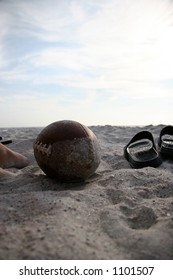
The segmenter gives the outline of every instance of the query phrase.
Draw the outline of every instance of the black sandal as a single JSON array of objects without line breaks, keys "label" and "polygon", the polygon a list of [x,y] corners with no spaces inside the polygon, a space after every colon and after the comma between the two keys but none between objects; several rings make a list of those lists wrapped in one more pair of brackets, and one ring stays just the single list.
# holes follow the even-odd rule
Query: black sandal
[{"label": "black sandal", "polygon": [[154,167],[158,167],[162,162],[158,152],[157,152],[156,148],[152,134],[148,131],[142,131],[138,133],[131,139],[131,140],[124,148],[124,155],[125,157],[129,162],[132,168],[141,168],[149,166]]},{"label": "black sandal", "polygon": [[158,142],[159,150],[161,156],[171,158],[173,159],[173,126],[166,126],[161,130]]}]

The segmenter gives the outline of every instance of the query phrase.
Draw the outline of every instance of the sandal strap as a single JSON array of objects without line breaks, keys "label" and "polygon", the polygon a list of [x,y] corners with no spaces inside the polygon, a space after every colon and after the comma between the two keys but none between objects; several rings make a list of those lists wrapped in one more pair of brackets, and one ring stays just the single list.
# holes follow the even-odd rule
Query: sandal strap
[{"label": "sandal strap", "polygon": [[173,126],[170,125],[165,127],[161,130],[160,135],[158,141],[158,145],[161,146],[162,142],[162,136],[166,134],[171,135],[173,135]]},{"label": "sandal strap", "polygon": [[137,133],[125,147],[124,150],[124,155],[127,160],[129,156],[127,150],[127,149],[131,143],[132,144],[134,142],[144,139],[148,139],[151,140],[152,143],[154,148],[156,149],[156,148],[153,136],[151,133],[152,132],[146,131],[142,131],[138,133]]}]

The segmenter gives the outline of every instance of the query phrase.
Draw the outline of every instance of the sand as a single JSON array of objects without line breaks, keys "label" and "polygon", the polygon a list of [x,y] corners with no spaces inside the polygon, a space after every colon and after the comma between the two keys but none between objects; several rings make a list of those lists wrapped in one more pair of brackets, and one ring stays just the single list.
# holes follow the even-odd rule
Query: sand
[{"label": "sand", "polygon": [[29,158],[30,165],[20,170],[13,168],[4,171],[0,176],[0,259],[89,259],[120,259],[124,260],[131,259],[151,259],[155,260],[168,259],[173,259],[173,161],[168,160],[163,162],[158,168],[147,167],[142,169],[132,169],[123,156],[123,148],[136,133],[142,130],[149,130],[153,135],[156,141],[163,126],[131,127],[108,126],[91,126],[90,129],[97,135],[101,148],[101,163],[95,174],[84,183],[60,183],[45,176],[36,163],[33,152],[32,143],[42,128],[16,128],[0,129],[0,135],[5,139],[11,138],[14,142],[7,146]]}]

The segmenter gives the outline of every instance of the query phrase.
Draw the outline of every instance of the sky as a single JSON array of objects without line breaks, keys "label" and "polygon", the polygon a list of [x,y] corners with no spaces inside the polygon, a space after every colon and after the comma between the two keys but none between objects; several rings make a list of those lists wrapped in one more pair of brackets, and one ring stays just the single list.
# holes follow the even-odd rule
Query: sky
[{"label": "sky", "polygon": [[173,114],[173,0],[0,0],[0,127],[30,127],[45,126],[55,121],[62,120],[75,120],[87,125],[143,125],[172,124]]}]

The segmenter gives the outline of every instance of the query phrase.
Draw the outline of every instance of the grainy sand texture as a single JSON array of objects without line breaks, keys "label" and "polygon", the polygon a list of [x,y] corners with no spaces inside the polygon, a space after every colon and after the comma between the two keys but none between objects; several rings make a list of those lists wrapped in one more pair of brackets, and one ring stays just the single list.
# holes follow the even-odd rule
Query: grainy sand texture
[{"label": "grainy sand texture", "polygon": [[156,142],[163,126],[131,127],[108,126],[91,126],[90,129],[97,135],[101,148],[101,163],[95,174],[84,183],[60,183],[45,176],[36,163],[33,152],[33,142],[42,128],[0,128],[0,135],[5,139],[11,138],[13,142],[8,147],[28,157],[30,162],[28,166],[20,170],[13,168],[6,170],[1,169],[0,180],[0,259],[106,259],[120,259],[124,260],[131,259],[173,259],[173,161],[167,159],[157,168],[148,167],[140,169],[132,169],[123,156],[123,148],[138,131],[147,130],[152,133]]}]

